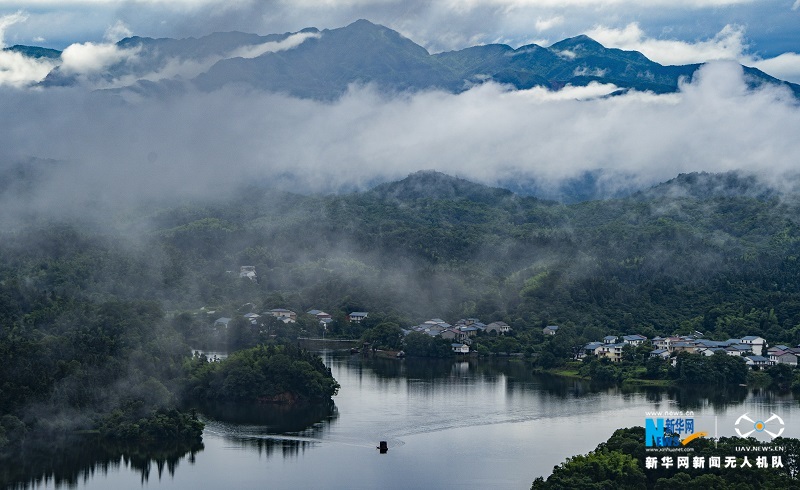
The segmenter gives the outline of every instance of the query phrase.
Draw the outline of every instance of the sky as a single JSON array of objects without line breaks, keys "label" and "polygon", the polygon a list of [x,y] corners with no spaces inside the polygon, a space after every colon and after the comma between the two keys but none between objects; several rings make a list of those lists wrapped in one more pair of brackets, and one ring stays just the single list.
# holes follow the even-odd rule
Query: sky
[{"label": "sky", "polygon": [[760,58],[771,58],[783,53],[800,51],[800,5],[796,0],[565,0],[335,0],[45,0],[0,0],[0,14],[27,13],[27,20],[8,29],[6,42],[42,45],[62,49],[71,43],[102,40],[108,27],[122,21],[134,34],[155,37],[179,37],[196,36],[215,31],[237,30],[262,34],[295,31],[311,26],[322,28],[341,27],[361,17],[391,27],[433,51],[457,49],[476,44],[502,42],[516,46],[533,42],[544,44],[582,33],[611,31],[628,43],[660,42],[707,43],[731,30],[741,32],[744,54]]},{"label": "sky", "polygon": [[[433,169],[488,184],[532,180],[553,184],[602,168],[608,188],[645,187],[673,178],[680,172],[742,170],[778,184],[796,176],[800,144],[800,103],[787,91],[770,87],[749,89],[738,62],[753,64],[778,77],[800,82],[800,1],[715,0],[477,0],[426,2],[383,0],[272,1],[152,0],[117,2],[106,0],[0,0],[0,40],[4,45],[31,44],[64,49],[61,61],[45,62],[0,52],[0,166],[33,158],[60,162],[38,191],[0,204],[4,213],[23,208],[71,213],[171,194],[215,195],[249,180],[263,182],[294,174],[308,190],[327,192],[366,187],[376,182],[402,178],[416,170]],[[323,102],[233,88],[204,93],[191,91],[165,99],[128,98],[92,90],[96,85],[41,90],[24,82],[44,77],[56,63],[88,83],[109,64],[121,59],[136,59],[137,51],[120,49],[113,44],[126,35],[196,37],[215,31],[238,30],[262,34],[297,31],[305,27],[336,28],[362,17],[395,29],[433,52],[492,42],[546,45],[584,32],[606,45],[639,50],[661,63],[687,63],[714,60],[676,94],[657,95],[635,92],[608,98],[614,85],[516,91],[491,83],[457,94],[434,91],[389,96],[372,87],[353,87],[339,100]],[[292,49],[312,36],[302,34],[278,43],[248,47],[240,56]],[[175,68],[196,71],[208,68],[203,65]]]},{"label": "sky", "polygon": [[154,37],[197,37],[216,31],[241,31],[261,34],[295,32],[305,27],[330,28],[341,27],[361,18],[393,28],[433,52],[459,49],[478,44],[503,43],[516,47],[532,43],[548,45],[571,36],[587,34],[609,47],[636,50],[663,64],[687,64],[722,59],[735,59],[749,66],[755,66],[779,78],[800,84],[800,0],[550,0],[315,0],[0,0],[0,34],[5,45],[24,44],[63,49],[73,44],[97,43],[130,35]]}]

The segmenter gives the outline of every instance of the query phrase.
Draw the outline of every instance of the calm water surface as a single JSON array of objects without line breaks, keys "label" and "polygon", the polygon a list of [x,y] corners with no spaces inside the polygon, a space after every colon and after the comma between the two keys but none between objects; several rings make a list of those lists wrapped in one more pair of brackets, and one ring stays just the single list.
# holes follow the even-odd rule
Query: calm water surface
[{"label": "calm water surface", "polygon": [[[341,387],[333,409],[323,408],[296,414],[253,412],[222,407],[207,407],[203,411],[207,419],[203,450],[180,457],[170,463],[138,461],[85,466],[69,485],[40,480],[30,486],[41,488],[139,489],[144,488],[199,489],[216,488],[460,488],[529,488],[534,477],[547,475],[567,457],[592,450],[618,428],[644,424],[645,412],[656,410],[693,410],[701,429],[731,437],[738,417],[745,413],[765,419],[773,411],[785,420],[785,436],[800,437],[800,407],[791,395],[780,396],[761,390],[663,390],[624,392],[618,389],[593,389],[586,382],[531,375],[529,366],[521,361],[484,361],[374,360],[327,352],[322,355]],[[375,449],[381,439],[389,442],[388,454],[381,454]]]}]

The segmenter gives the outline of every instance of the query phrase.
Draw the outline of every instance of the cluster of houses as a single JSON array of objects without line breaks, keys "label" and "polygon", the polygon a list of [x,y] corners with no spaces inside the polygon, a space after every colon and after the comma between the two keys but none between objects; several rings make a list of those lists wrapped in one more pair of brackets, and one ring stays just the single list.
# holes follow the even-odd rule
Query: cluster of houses
[{"label": "cluster of houses", "polygon": [[[766,348],[766,340],[758,336],[746,336],[741,338],[718,341],[703,339],[699,332],[695,335],[663,337],[658,336],[648,340],[654,348],[650,353],[650,357],[667,359],[680,352],[686,352],[700,355],[711,356],[717,353],[721,353],[732,356],[742,357],[748,366],[755,367],[766,367],[777,364],[786,364],[792,366],[797,366],[800,355],[800,346],[793,348],[782,345]],[[623,354],[623,348],[627,345],[638,346],[648,341],[647,337],[637,334],[619,337],[611,335],[604,337],[603,342],[592,342],[584,346],[577,357],[582,359],[589,355],[608,358],[613,362],[621,362]]]},{"label": "cluster of houses", "polygon": [[[242,316],[253,325],[258,325],[259,319],[263,316],[272,316],[287,324],[297,322],[297,315],[294,311],[283,308],[275,308],[261,314],[253,313],[247,313]],[[315,317],[319,321],[320,325],[326,328],[329,323],[333,321],[331,315],[321,310],[313,309],[305,313]],[[367,312],[354,312],[348,315],[348,321],[355,323],[359,323],[369,316]],[[214,323],[215,327],[227,328],[231,318],[225,317],[220,317]]]},{"label": "cluster of houses", "polygon": [[405,335],[415,332],[423,333],[433,337],[438,337],[452,341],[451,348],[453,352],[461,354],[469,354],[472,342],[472,338],[476,336],[481,332],[488,334],[505,335],[511,332],[511,327],[506,323],[501,321],[485,324],[476,318],[461,319],[452,325],[439,318],[434,318],[412,327],[403,330]]},{"label": "cluster of houses", "polygon": [[[450,324],[439,318],[435,318],[403,330],[404,335],[414,332],[418,332],[452,341],[451,346],[453,352],[461,354],[468,354],[474,337],[481,333],[492,335],[507,335],[513,330],[506,322],[498,321],[486,324],[475,318],[460,319],[454,324]],[[283,308],[276,308],[259,314],[250,312],[242,316],[253,325],[259,325],[261,317],[272,316],[286,323],[295,323],[298,315],[293,311]],[[321,310],[313,309],[305,313],[314,316],[325,329],[333,320],[331,315]],[[360,323],[368,317],[368,312],[352,312],[346,317],[350,323]],[[220,317],[214,322],[214,326],[227,329],[229,322],[233,319],[226,317]],[[558,330],[558,326],[548,326],[543,333],[553,335]]]}]

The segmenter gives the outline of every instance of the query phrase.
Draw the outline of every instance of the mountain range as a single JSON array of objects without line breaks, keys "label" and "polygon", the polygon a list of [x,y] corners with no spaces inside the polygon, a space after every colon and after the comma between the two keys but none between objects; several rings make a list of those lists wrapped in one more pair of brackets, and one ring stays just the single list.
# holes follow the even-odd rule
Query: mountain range
[{"label": "mountain range", "polygon": [[[517,89],[540,87],[558,89],[567,85],[584,86],[592,82],[613,84],[621,89],[666,93],[678,91],[681,80],[690,81],[701,64],[666,66],[652,61],[639,52],[607,48],[585,35],[565,39],[546,48],[532,43],[515,49],[505,44],[490,44],[434,54],[392,29],[362,19],[344,27],[321,30],[309,28],[297,32],[262,36],[238,32],[216,33],[202,37],[181,39],[136,37],[125,38],[115,45],[120,51],[131,54],[108,67],[98,76],[112,85],[145,92],[171,90],[186,85],[209,91],[233,84],[305,98],[328,100],[341,96],[351,84],[373,84],[385,91],[396,92],[436,89],[457,93],[488,81],[509,85]],[[778,80],[755,68],[743,67],[750,86],[769,84],[784,85],[800,98],[800,85]],[[61,86],[79,83],[76,76],[56,67],[40,84],[44,86]],[[31,46],[14,46],[10,49],[30,56],[56,58],[58,51]]]}]

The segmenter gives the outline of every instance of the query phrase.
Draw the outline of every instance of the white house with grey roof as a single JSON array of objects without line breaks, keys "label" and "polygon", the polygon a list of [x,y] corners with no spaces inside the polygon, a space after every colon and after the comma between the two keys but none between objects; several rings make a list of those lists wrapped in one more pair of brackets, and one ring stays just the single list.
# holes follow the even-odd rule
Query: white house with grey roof
[{"label": "white house with grey roof", "polygon": [[750,349],[755,355],[760,356],[764,353],[764,348],[766,344],[766,340],[759,336],[745,336],[740,339],[740,344],[749,345]]}]

